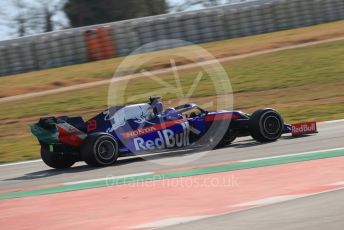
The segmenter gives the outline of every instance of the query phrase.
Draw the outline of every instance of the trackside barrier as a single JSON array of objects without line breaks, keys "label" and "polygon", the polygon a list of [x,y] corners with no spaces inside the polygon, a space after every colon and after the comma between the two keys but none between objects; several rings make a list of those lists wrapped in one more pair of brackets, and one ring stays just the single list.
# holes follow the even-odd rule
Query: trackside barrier
[{"label": "trackside barrier", "polygon": [[[69,65],[119,56],[127,55],[142,45],[164,39],[179,39],[194,43],[201,43],[234,38],[312,25],[344,19],[344,0],[256,0],[243,3],[211,8],[195,11],[161,15],[92,26],[71,29],[4,41],[0,41],[0,76]],[[158,46],[146,47],[142,52],[152,51],[177,47],[182,44],[160,42]]]},{"label": "trackside barrier", "polygon": [[111,28],[112,27],[101,27],[103,28],[98,28],[90,30],[87,30],[84,34],[88,52],[88,59],[91,60],[98,60],[105,59],[113,57],[117,56],[116,55],[114,47],[114,41],[112,41]]}]

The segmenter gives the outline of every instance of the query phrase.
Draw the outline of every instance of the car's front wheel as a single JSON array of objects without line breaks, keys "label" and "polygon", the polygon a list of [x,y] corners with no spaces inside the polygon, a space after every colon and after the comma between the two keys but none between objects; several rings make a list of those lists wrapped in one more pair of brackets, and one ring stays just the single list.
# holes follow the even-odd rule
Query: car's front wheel
[{"label": "car's front wheel", "polygon": [[71,155],[65,154],[61,152],[50,152],[48,146],[41,146],[41,157],[44,163],[50,167],[57,169],[63,169],[70,168],[71,166],[75,164],[76,160]]},{"label": "car's front wheel", "polygon": [[81,154],[82,160],[84,160],[88,165],[100,167],[98,166],[108,166],[114,164],[117,160],[119,152],[118,149],[118,144],[116,140],[112,136],[108,134],[94,134],[87,137],[83,142],[81,146]]},{"label": "car's front wheel", "polygon": [[278,140],[281,137],[283,129],[284,123],[282,116],[276,111],[272,109],[262,109],[253,113],[250,118],[249,123],[249,129],[252,137],[256,140],[260,142],[270,142]]},{"label": "car's front wheel", "polygon": [[230,145],[237,137],[236,133],[233,130],[229,129],[225,134],[220,141],[216,146],[216,148],[220,148]]}]

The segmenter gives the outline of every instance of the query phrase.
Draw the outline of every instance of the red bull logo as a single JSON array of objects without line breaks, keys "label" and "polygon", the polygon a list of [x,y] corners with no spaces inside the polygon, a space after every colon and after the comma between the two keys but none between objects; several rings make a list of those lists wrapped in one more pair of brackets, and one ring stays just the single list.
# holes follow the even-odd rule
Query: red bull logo
[{"label": "red bull logo", "polygon": [[189,139],[190,129],[189,124],[187,123],[181,123],[181,124],[183,128],[183,132],[179,133],[176,133],[172,130],[168,129],[162,130],[157,132],[158,136],[158,137],[153,140],[146,140],[146,142],[143,138],[139,137],[138,137],[133,140],[134,142],[134,146],[136,151],[143,151],[160,149],[171,148],[180,147],[184,147],[190,145]]},{"label": "red bull logo", "polygon": [[112,114],[110,110],[105,111],[103,114],[105,115],[104,119],[107,120],[111,121],[112,127],[107,130],[108,133],[113,132],[120,127],[124,126],[127,122],[129,120],[133,120],[137,123],[139,124],[146,123],[151,123],[147,121],[153,116],[153,112],[151,106],[148,104],[137,104],[139,105],[135,105],[127,106],[118,110],[113,113]]},{"label": "red bull logo", "polygon": [[295,136],[306,134],[318,133],[317,132],[316,122],[304,122],[306,123],[293,124],[292,127],[292,135]]}]

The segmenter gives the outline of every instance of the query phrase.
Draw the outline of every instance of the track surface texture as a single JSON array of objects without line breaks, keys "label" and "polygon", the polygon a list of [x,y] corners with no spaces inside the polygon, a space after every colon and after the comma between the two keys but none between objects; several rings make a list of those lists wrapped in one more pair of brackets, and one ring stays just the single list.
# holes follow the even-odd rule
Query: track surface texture
[{"label": "track surface texture", "polygon": [[225,229],[238,230],[250,229],[261,230],[271,229],[290,230],[304,230],[343,229],[344,223],[344,203],[342,202],[344,195],[344,189],[336,191],[330,192],[286,202],[281,203],[225,215],[205,219],[184,224],[177,225],[162,229],[171,230],[185,230],[183,229],[192,230],[208,229],[219,230]]},{"label": "track surface texture", "polygon": [[[92,168],[80,162],[73,168],[66,170],[51,170],[41,161],[28,162],[0,165],[0,194],[1,226],[13,226],[13,229],[43,229],[47,226],[51,226],[55,229],[79,227],[86,229],[152,229],[168,227],[166,229],[268,229],[340,229],[344,226],[343,217],[344,206],[342,200],[344,189],[343,153],[344,133],[342,132],[344,121],[335,121],[319,124],[319,134],[296,138],[287,135],[275,143],[260,144],[248,138],[239,138],[232,146],[211,151],[205,154],[201,152],[174,152],[152,155],[144,160],[139,158],[123,159],[116,165],[105,168]],[[137,183],[93,188],[82,188],[59,193],[58,189],[81,184],[94,183],[94,180],[127,175],[147,175],[148,172],[167,176],[167,180],[157,180],[152,185],[148,182],[144,184]],[[234,184],[215,187],[211,186],[191,187],[185,186],[188,181],[208,182],[213,180],[224,181],[234,177]],[[280,159],[304,157],[308,154],[318,154],[326,157],[288,163]],[[246,164],[251,164],[251,168],[227,171],[220,168]],[[184,176],[197,167],[203,168],[203,173]],[[181,178],[168,179],[167,175],[180,172]],[[166,182],[179,182],[182,186],[172,187]],[[185,163],[191,156],[199,156],[196,161]],[[30,191],[44,191],[44,189],[57,192],[48,193],[35,193]],[[24,191],[24,196],[10,196],[6,198],[7,194],[17,194]],[[267,162],[259,167],[254,167],[255,162]],[[74,215],[83,209],[83,215]],[[282,163],[273,164],[274,158]],[[206,173],[207,166],[210,171]]]},{"label": "track surface texture", "polygon": [[4,191],[14,189],[30,187],[41,186],[86,180],[141,173],[179,168],[185,168],[194,166],[251,159],[265,157],[329,149],[343,147],[344,139],[344,121],[329,123],[323,123],[318,126],[319,134],[297,138],[293,138],[287,135],[275,143],[261,144],[256,142],[249,138],[241,138],[236,140],[232,145],[225,148],[210,151],[195,161],[184,164],[182,164],[192,156],[196,156],[204,153],[194,153],[174,152],[147,156],[144,161],[140,158],[120,159],[116,165],[105,168],[93,168],[86,165],[82,162],[78,163],[70,169],[64,170],[57,170],[51,169],[41,161],[27,162],[20,164],[16,164],[0,165],[0,189]]}]

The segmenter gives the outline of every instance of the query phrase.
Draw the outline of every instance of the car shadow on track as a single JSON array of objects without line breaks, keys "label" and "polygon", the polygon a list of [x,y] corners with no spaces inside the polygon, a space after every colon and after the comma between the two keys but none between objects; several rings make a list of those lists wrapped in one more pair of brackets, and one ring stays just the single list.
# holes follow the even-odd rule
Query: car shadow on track
[{"label": "car shadow on track", "polygon": [[67,169],[53,169],[43,170],[35,172],[25,174],[22,176],[17,177],[13,178],[9,178],[3,181],[22,180],[30,180],[43,178],[50,177],[58,175],[73,173],[77,173],[85,171],[93,170],[97,169],[86,165],[81,165],[83,166],[78,166]]},{"label": "car shadow on track", "polygon": [[[70,168],[66,169],[51,169],[43,170],[25,174],[21,176],[12,178],[9,178],[2,181],[24,180],[32,180],[51,177],[66,174],[65,176],[68,177],[68,174],[78,173],[87,172],[85,171],[99,170],[103,168],[99,167],[94,167],[86,165],[77,165],[79,166],[74,166]],[[133,162],[144,161],[144,159],[136,157],[137,158],[125,159],[119,159],[115,166],[123,165],[133,163]],[[108,166],[111,167],[113,166]]]},{"label": "car shadow on track", "polygon": [[283,136],[279,139],[285,140],[296,139],[300,139],[309,137],[313,137],[315,135],[313,134],[303,134],[305,135],[295,136],[290,136],[292,135],[288,136]]},{"label": "car shadow on track", "polygon": [[[68,177],[68,174],[80,173],[88,171],[97,170],[103,169],[99,167],[94,167],[86,165],[78,165],[67,169],[50,169],[44,170],[28,173],[18,177],[10,178],[3,180],[6,181],[14,181],[33,180],[51,177],[62,175]],[[195,149],[188,149],[186,150],[182,150],[158,153],[152,153],[147,155],[141,156],[140,155],[131,157],[126,159],[119,158],[115,165],[108,167],[117,167],[132,163],[153,160],[157,160],[167,158],[171,158],[185,156],[199,153],[205,151],[211,151],[213,150]],[[240,142],[234,143],[231,145],[219,148],[215,148],[214,150],[234,147],[235,148],[241,148],[259,145],[262,143],[252,142]]]},{"label": "car shadow on track", "polygon": [[258,142],[254,140],[245,140],[243,141],[237,141],[232,143],[231,145],[223,147],[220,149],[225,148],[231,147],[234,148],[243,148],[254,147],[256,146],[265,145],[269,143],[264,143]]},{"label": "car shadow on track", "polygon": [[[86,165],[79,165],[68,169],[51,169],[34,172],[26,174],[22,176],[13,178],[6,179],[3,181],[24,180],[31,180],[50,177],[65,174],[68,176],[68,174],[78,173],[87,171],[96,170],[102,169],[98,167],[93,167]],[[158,153],[153,153],[148,155],[142,156],[133,156],[127,159],[119,159],[115,165],[108,167],[117,167],[128,164],[145,161],[151,160],[155,160],[167,158],[184,156],[199,153],[203,151],[208,151],[210,150],[198,149],[186,149],[182,150]],[[270,143],[261,143],[251,139],[246,140],[238,140],[227,146],[216,148],[214,150],[230,148],[246,148],[269,144]],[[281,139],[284,140],[299,138],[305,138],[313,135],[305,135],[298,137],[286,136],[282,136]]]}]

